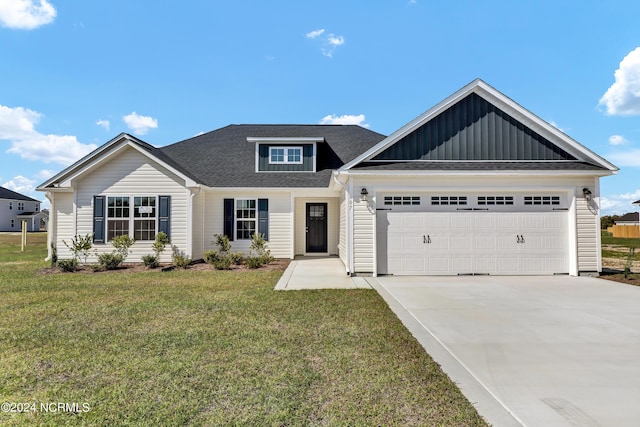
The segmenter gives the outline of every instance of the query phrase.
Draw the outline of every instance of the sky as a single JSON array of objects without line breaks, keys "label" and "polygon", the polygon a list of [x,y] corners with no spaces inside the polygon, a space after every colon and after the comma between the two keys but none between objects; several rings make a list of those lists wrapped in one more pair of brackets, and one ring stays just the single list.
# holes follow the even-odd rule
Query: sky
[{"label": "sky", "polygon": [[388,135],[478,77],[620,168],[618,175],[601,178],[601,214],[620,214],[639,209],[630,203],[640,199],[640,1],[534,1],[334,0],[315,1],[119,0],[99,1],[55,0],[0,0],[0,185],[46,202],[44,194],[35,191],[36,186],[120,133],[126,131],[155,146],[162,146],[231,124],[264,123],[298,124],[335,123],[357,124]]}]

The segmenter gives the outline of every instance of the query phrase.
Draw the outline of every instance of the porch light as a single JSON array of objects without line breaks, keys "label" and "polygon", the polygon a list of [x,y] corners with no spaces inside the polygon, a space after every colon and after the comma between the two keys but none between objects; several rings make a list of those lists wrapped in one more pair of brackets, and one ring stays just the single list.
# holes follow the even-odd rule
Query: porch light
[{"label": "porch light", "polygon": [[361,190],[360,196],[360,200],[364,202],[365,201],[367,201],[367,197],[369,193],[365,187],[364,186]]},{"label": "porch light", "polygon": [[583,188],[583,192],[584,196],[587,201],[591,201],[592,199],[592,193],[587,187]]}]

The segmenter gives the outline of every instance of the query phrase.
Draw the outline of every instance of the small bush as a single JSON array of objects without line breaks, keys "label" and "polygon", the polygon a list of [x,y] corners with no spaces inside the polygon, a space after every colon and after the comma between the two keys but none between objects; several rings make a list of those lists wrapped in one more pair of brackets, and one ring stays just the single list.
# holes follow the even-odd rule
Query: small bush
[{"label": "small bush", "polygon": [[80,235],[74,236],[69,245],[65,240],[62,241],[65,246],[71,251],[73,255],[73,259],[77,260],[82,257],[83,261],[85,264],[93,245],[93,233],[89,233],[84,236]]},{"label": "small bush", "polygon": [[144,255],[143,257],[142,255],[142,260],[145,267],[150,268],[154,268],[158,267],[159,264],[157,256],[153,255]]},{"label": "small bush", "polygon": [[156,234],[154,243],[152,244],[152,248],[155,254],[158,261],[161,253],[165,250],[166,245],[170,244],[170,240],[166,233],[161,231]]},{"label": "small bush", "polygon": [[232,260],[230,256],[225,254],[220,256],[219,257],[213,264],[216,269],[221,270],[228,270],[231,268]]},{"label": "small bush", "polygon": [[203,253],[203,257],[204,261],[212,265],[218,260],[219,256],[219,252],[216,250],[208,250]]},{"label": "small bush", "polygon": [[254,256],[250,256],[245,259],[245,264],[251,269],[256,269],[261,267],[265,264],[262,257]]},{"label": "small bush", "polygon": [[[267,247],[267,243],[262,234],[258,233],[254,233],[252,237],[252,242],[250,248],[250,258],[257,258],[261,261],[261,265],[268,264],[273,261],[270,251]],[[255,265],[258,261],[251,261]],[[252,267],[257,269],[259,267]]]},{"label": "small bush", "polygon": [[125,261],[129,254],[131,246],[135,243],[135,239],[132,238],[128,235],[122,235],[112,238],[112,244],[115,248],[115,252],[121,257],[121,262]]},{"label": "small bush", "polygon": [[221,252],[230,252],[231,250],[231,245],[228,236],[224,235],[216,234],[214,235],[215,241],[215,243],[219,248]]},{"label": "small bush", "polygon": [[69,259],[57,260],[57,265],[60,270],[66,272],[72,272],[76,271],[78,263],[77,259],[73,258],[74,259]]},{"label": "small bush", "polygon": [[243,252],[236,252],[229,254],[229,256],[231,258],[231,262],[236,265],[241,265],[243,264],[245,260],[245,256]]},{"label": "small bush", "polygon": [[98,256],[98,262],[99,266],[107,270],[113,270],[117,269],[124,260],[122,255],[118,253],[105,253]]},{"label": "small bush", "polygon": [[189,265],[191,263],[191,259],[188,257],[184,251],[179,250],[177,246],[173,246],[172,263],[174,267],[181,269],[186,269]]}]

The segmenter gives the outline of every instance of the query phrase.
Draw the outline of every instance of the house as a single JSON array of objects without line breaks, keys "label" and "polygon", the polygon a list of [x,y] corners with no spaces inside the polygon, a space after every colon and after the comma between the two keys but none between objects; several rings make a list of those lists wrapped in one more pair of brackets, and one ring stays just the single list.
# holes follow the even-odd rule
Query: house
[{"label": "house", "polygon": [[0,186],[0,232],[17,232],[21,231],[22,224],[22,220],[25,220],[27,224],[27,231],[31,232],[40,230],[40,219],[39,215],[41,202],[32,198]]},{"label": "house", "polygon": [[475,80],[388,136],[354,125],[232,125],[163,147],[157,147],[123,133],[37,187],[51,202],[49,246],[56,249],[59,258],[71,257],[61,240],[92,232],[98,252],[111,251],[110,239],[124,233],[137,239],[130,260],[149,253],[155,232],[166,231],[175,246],[195,259],[213,246],[214,234],[228,234],[234,251],[248,250],[252,233],[263,232],[274,257],[337,255],[344,263],[346,274],[446,275],[465,274],[584,274],[601,272],[599,216],[599,177],[617,173],[616,167],[479,79]]},{"label": "house", "polygon": [[623,238],[640,238],[640,213],[636,212],[630,212],[616,219],[615,224],[606,231],[611,233],[612,237]]}]

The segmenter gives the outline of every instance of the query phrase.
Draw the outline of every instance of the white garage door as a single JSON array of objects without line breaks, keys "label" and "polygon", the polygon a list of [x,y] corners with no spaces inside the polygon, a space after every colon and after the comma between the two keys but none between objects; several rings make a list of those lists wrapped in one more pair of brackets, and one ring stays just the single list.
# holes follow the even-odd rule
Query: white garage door
[{"label": "white garage door", "polygon": [[378,274],[414,275],[496,274],[500,275],[569,273],[568,253],[568,212],[534,212],[528,213],[506,212],[397,212],[380,210],[378,214]]}]

